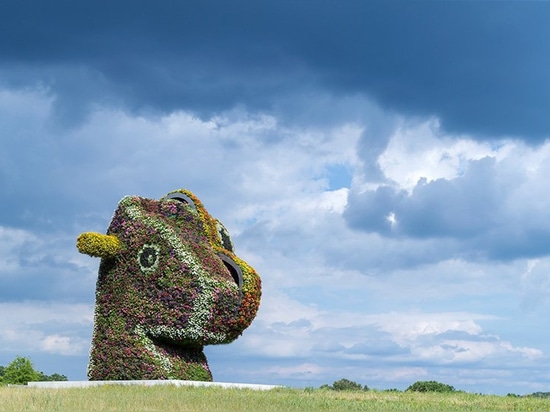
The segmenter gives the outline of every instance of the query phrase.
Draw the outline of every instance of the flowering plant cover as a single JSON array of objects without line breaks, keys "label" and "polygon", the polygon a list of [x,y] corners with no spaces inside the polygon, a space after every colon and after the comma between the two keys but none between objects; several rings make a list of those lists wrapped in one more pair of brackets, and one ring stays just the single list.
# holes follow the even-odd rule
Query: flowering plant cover
[{"label": "flowering plant cover", "polygon": [[235,255],[229,234],[222,223],[211,217],[197,197],[189,190],[177,190],[158,200],[130,196],[124,197],[119,203],[106,234],[86,232],[77,237],[77,248],[82,253],[101,258],[96,290],[95,320],[88,374],[89,380],[113,380],[174,379],[212,381],[212,375],[202,348],[209,344],[222,344],[232,342],[250,325],[258,310],[261,294],[260,278],[253,268]]}]

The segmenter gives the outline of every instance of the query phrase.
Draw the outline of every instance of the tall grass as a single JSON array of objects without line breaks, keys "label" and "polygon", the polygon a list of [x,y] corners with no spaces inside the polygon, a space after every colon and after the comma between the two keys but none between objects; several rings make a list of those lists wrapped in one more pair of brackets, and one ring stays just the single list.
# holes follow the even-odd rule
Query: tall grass
[{"label": "tall grass", "polygon": [[477,395],[458,392],[445,394],[406,392],[353,391],[338,391],[315,389],[301,389],[279,388],[267,391],[258,391],[247,389],[226,389],[217,387],[133,386],[108,385],[96,387],[82,388],[48,389],[24,387],[0,387],[0,411],[99,411],[164,411],[275,411],[279,412],[292,411],[486,411],[550,411],[550,399]]}]

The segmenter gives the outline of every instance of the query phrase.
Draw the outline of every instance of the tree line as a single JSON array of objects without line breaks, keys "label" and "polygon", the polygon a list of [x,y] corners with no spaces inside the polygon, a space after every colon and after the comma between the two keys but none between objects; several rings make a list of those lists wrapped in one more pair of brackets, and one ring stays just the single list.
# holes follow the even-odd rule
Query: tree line
[{"label": "tree line", "polygon": [[7,366],[0,366],[0,384],[9,384],[24,385],[29,382],[44,381],[67,381],[67,376],[56,373],[51,375],[47,375],[40,371],[35,370],[30,358],[18,356]]},{"label": "tree line", "polygon": [[[456,390],[453,386],[434,381],[417,381],[408,387],[405,391],[414,392],[438,392],[442,393],[449,392],[455,392]],[[363,385],[348,379],[344,378],[334,382],[331,386],[326,384],[321,386],[320,389],[327,389],[341,391],[345,390],[364,391],[368,391],[369,387],[367,385],[361,386]],[[389,391],[399,391],[396,389],[390,389]]]},{"label": "tree line", "polygon": [[[408,392],[436,392],[440,393],[463,392],[454,388],[453,386],[432,380],[433,381],[418,381],[410,385],[405,391]],[[369,387],[367,385],[363,385],[348,379],[344,378],[334,382],[332,385],[325,384],[320,387],[320,389],[324,389],[342,391],[368,391]],[[536,392],[528,395],[522,395],[527,397],[550,398],[550,392]],[[521,395],[510,393],[506,396],[517,397],[521,397]],[[388,389],[387,391],[401,392],[397,389]]]}]

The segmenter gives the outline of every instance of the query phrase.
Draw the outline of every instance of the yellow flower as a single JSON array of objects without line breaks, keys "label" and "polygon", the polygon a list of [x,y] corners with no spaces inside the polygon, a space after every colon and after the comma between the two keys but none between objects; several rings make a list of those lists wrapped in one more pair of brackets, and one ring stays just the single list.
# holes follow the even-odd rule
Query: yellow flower
[{"label": "yellow flower", "polygon": [[85,232],[78,236],[76,245],[80,253],[87,254],[94,257],[114,257],[121,248],[121,244],[118,238],[112,235],[106,235],[94,232]]}]

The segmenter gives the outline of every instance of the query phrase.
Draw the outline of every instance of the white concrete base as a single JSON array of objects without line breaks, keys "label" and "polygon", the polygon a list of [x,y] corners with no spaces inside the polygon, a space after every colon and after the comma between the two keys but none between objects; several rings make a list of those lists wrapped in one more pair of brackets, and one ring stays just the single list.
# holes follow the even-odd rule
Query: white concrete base
[{"label": "white concrete base", "polygon": [[28,387],[61,389],[59,388],[81,388],[105,385],[133,385],[152,386],[163,385],[186,386],[213,386],[225,388],[234,388],[260,390],[268,390],[280,387],[282,387],[278,385],[252,384],[240,383],[212,382],[177,380],[114,380],[110,381],[61,381],[39,382],[28,382]]}]

